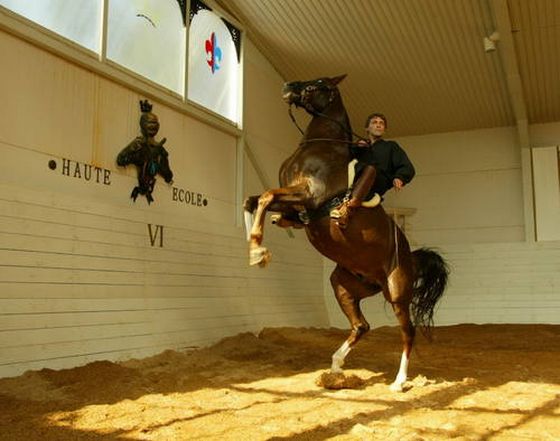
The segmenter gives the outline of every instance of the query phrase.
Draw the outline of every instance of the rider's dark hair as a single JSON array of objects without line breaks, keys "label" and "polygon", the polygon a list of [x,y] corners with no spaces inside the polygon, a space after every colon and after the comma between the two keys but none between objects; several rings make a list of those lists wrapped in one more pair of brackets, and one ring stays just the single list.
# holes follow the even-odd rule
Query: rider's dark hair
[{"label": "rider's dark hair", "polygon": [[370,123],[373,118],[377,117],[383,120],[386,128],[387,128],[387,120],[384,114],[380,113],[373,113],[368,116],[366,121],[365,128],[368,128]]}]

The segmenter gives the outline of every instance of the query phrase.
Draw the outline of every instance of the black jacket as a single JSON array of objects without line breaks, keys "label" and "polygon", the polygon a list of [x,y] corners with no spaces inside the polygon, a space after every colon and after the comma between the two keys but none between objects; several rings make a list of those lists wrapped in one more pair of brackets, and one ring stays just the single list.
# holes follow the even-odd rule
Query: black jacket
[{"label": "black jacket", "polygon": [[358,160],[355,166],[355,174],[354,183],[358,179],[366,165],[371,165],[375,166],[377,173],[375,181],[366,198],[367,199],[371,198],[375,192],[382,196],[387,191],[393,187],[393,180],[397,178],[401,179],[406,185],[411,181],[415,174],[415,170],[405,151],[394,141],[379,139],[373,144],[365,147],[351,146],[351,150],[352,156]]}]

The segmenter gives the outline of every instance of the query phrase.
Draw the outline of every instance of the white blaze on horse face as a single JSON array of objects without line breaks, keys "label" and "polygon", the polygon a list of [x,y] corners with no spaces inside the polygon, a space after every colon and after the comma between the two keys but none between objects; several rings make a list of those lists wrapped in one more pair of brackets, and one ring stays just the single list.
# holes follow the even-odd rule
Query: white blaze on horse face
[{"label": "white blaze on horse face", "polygon": [[390,389],[394,391],[399,391],[399,392],[403,390],[403,386],[407,379],[407,373],[408,369],[409,359],[404,351],[403,352],[401,357],[401,361],[399,371],[396,377],[394,382],[391,384]]},{"label": "white blaze on horse face", "polygon": [[336,373],[341,373],[344,362],[345,357],[347,356],[351,349],[350,345],[346,340],[341,347],[333,354],[332,359],[331,372]]}]

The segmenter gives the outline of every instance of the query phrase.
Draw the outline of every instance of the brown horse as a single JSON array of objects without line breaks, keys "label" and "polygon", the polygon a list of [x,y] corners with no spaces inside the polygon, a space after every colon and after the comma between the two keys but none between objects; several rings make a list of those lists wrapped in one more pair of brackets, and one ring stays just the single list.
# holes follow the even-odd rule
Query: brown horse
[{"label": "brown horse", "polygon": [[250,226],[250,264],[265,266],[272,256],[262,244],[266,210],[282,213],[277,225],[303,227],[312,245],[322,254],[337,263],[330,280],[338,302],[351,325],[350,336],[332,357],[331,372],[341,372],[345,357],[358,341],[370,328],[360,309],[360,300],[380,292],[391,305],[400,325],[403,342],[403,349],[400,368],[391,388],[400,391],[407,378],[408,363],[415,335],[415,326],[420,325],[428,332],[433,323],[433,311],[446,286],[448,273],[446,264],[440,255],[433,251],[422,249],[411,252],[407,239],[380,204],[373,208],[357,208],[346,228],[342,230],[329,215],[329,211],[339,204],[347,191],[348,181],[348,164],[351,159],[349,147],[352,141],[352,130],[337,85],[345,76],[287,83],[284,87],[283,98],[288,104],[303,108],[313,116],[296,151],[280,167],[280,188],[269,190],[258,196],[249,197],[245,202],[246,220],[250,222],[254,214],[254,222]]}]

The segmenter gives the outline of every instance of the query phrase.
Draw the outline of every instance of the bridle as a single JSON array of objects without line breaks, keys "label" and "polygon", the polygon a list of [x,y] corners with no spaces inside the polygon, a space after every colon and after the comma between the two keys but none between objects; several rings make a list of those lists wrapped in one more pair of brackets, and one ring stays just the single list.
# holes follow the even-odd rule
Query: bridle
[{"label": "bridle", "polygon": [[328,102],[325,108],[329,107],[332,103],[337,95],[338,92],[336,87],[329,86],[307,85],[303,90],[300,95],[301,99],[300,100],[304,108],[309,112],[314,115],[318,112],[311,103],[311,100],[314,93],[319,90],[325,90],[325,89],[329,91],[329,97]]},{"label": "bridle", "polygon": [[[351,141],[327,138],[313,138],[300,142],[299,146],[301,146],[311,142],[330,142],[345,143],[350,145],[354,144],[353,137],[360,139],[365,139],[346,127],[339,121],[316,109],[311,102],[312,94],[318,90],[325,89],[329,90],[329,97],[328,102],[324,109],[328,108],[332,104],[338,93],[337,87],[327,86],[307,85],[299,95],[300,107],[304,107],[311,115],[324,118],[336,123],[341,127],[346,134],[350,136]],[[292,111],[292,104],[289,105],[288,112],[291,119],[302,135],[304,135],[304,131],[300,127],[295,118]]]}]

